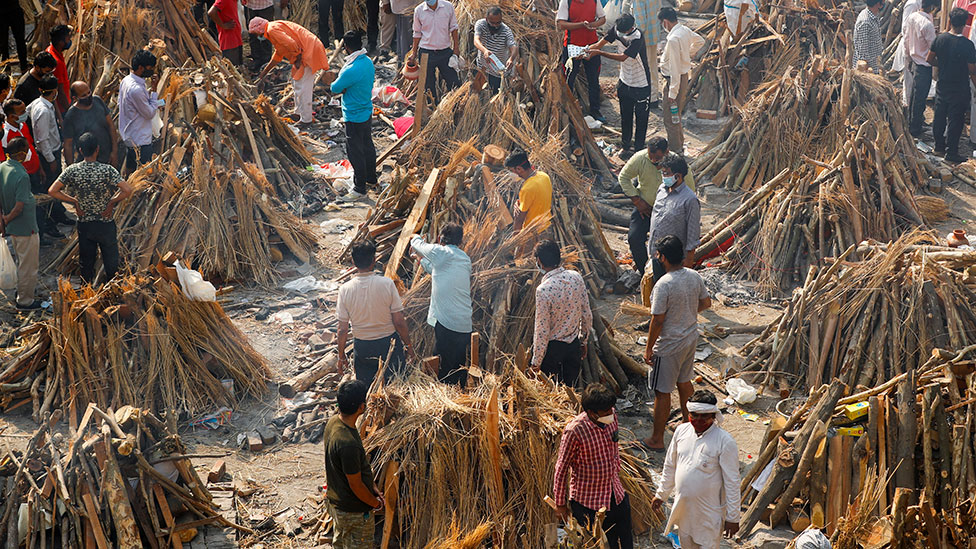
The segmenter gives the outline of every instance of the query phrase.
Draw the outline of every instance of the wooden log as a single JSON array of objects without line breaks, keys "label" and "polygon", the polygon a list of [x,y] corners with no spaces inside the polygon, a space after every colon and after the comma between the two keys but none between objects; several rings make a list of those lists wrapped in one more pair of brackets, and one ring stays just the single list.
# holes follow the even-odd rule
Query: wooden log
[{"label": "wooden log", "polygon": [[381,542],[381,549],[388,549],[392,538],[394,524],[396,517],[396,513],[399,484],[399,462],[392,461],[387,464],[387,469],[384,474],[384,501],[385,499],[384,520]]},{"label": "wooden log", "polygon": [[810,471],[821,442],[826,436],[826,424],[821,420],[817,420],[812,433],[804,448],[795,472],[792,479],[780,497],[770,516],[770,526],[774,528],[786,515],[794,499],[807,482],[807,475]]},{"label": "wooden log", "polygon": [[823,438],[818,445],[818,448],[814,456],[814,460],[810,474],[810,517],[811,523],[815,528],[823,529],[826,523],[827,466],[828,442],[826,438]]},{"label": "wooden log", "polygon": [[400,262],[405,254],[411,238],[420,228],[424,219],[440,173],[439,169],[435,168],[430,173],[420,193],[415,201],[412,209],[400,233],[392,254],[385,268],[385,276],[392,279],[396,280]]},{"label": "wooden log", "polygon": [[829,441],[828,466],[827,493],[826,497],[827,513],[825,526],[829,535],[833,535],[838,526],[839,520],[847,510],[850,496],[851,468],[850,457],[851,453],[852,439],[847,436],[837,436]]},{"label": "wooden log", "polygon": [[112,514],[114,529],[116,533],[116,547],[124,549],[139,549],[143,547],[133,511],[128,500],[123,478],[108,441],[108,435],[103,424],[103,435],[108,458],[105,462],[103,492],[103,496],[107,498],[107,504]]},{"label": "wooden log", "polygon": [[895,449],[895,460],[896,468],[894,478],[894,487],[899,488],[907,488],[910,494],[916,488],[915,479],[915,461],[914,457],[916,447],[918,414],[915,398],[916,370],[913,368],[906,373],[904,381],[899,387],[898,400],[898,414],[897,445]]},{"label": "wooden log", "polygon": [[895,493],[892,508],[892,548],[897,549],[909,546],[906,528],[906,515],[912,495],[913,489],[901,487],[895,489]]},{"label": "wooden log", "polygon": [[798,533],[802,532],[811,526],[811,520],[808,514],[800,508],[791,507],[788,513],[788,517],[790,525],[794,532]]},{"label": "wooden log", "polygon": [[226,462],[222,459],[218,459],[213,465],[208,472],[207,479],[208,483],[216,483],[220,481],[226,473]]},{"label": "wooden log", "polygon": [[338,353],[335,351],[331,351],[307,369],[279,385],[279,394],[286,398],[293,398],[296,394],[307,390],[315,383],[329,373],[336,370],[338,362]]}]

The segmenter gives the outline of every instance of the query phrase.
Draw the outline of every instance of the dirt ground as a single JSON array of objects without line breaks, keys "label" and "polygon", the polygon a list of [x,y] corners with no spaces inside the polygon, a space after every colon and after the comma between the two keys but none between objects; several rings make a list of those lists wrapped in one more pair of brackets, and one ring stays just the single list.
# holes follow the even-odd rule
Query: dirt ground
[{"label": "dirt ground", "polygon": [[[268,423],[271,418],[282,412],[289,403],[278,397],[275,386],[269,386],[268,396],[260,401],[245,401],[235,410],[230,423],[212,431],[185,429],[181,434],[190,454],[222,455],[236,484],[257,488],[254,494],[241,500],[241,511],[254,515],[272,516],[291,510],[299,520],[314,516],[320,487],[325,484],[322,443],[277,443],[257,453],[239,449],[238,435]],[[223,301],[228,313],[258,351],[267,358],[279,380],[287,378],[308,354],[305,341],[311,333],[321,332],[333,314],[335,292],[327,292],[322,299],[311,300],[273,288],[245,288],[232,293]],[[712,308],[699,317],[706,333],[718,328],[764,327],[779,314],[782,300],[760,300],[749,284],[710,270],[707,274],[713,293],[732,295],[715,297]],[[744,474],[755,460],[768,420],[775,415],[778,395],[761,397],[749,406],[727,406],[723,427],[732,434],[739,446],[740,469]],[[356,230],[351,228],[338,235],[319,231],[320,247],[314,267],[286,261],[279,267],[282,283],[307,275],[329,281],[345,269],[336,259]],[[702,376],[717,380],[742,345],[755,336],[739,332],[723,338],[702,338],[700,348]],[[642,346],[636,342],[647,330],[639,326],[643,320],[617,314],[622,300],[633,300],[636,296],[604,295],[597,303],[604,318],[613,319],[617,342],[634,357],[642,356]],[[642,439],[650,434],[652,404],[643,394],[647,390],[639,382],[620,404],[624,443]],[[976,190],[956,180],[941,193],[951,207],[952,217],[937,227],[942,232],[968,227],[976,207]],[[736,207],[741,196],[701,183],[703,233]],[[725,122],[696,120],[691,108],[685,118],[686,151],[691,158],[700,153]],[[0,447],[22,448],[34,426],[28,416],[14,413],[0,416]],[[344,158],[343,146],[329,142],[328,130],[313,128],[305,140],[322,163]],[[308,219],[314,227],[333,219],[344,219],[354,227],[366,217],[370,204],[363,202],[342,206],[339,211],[323,211]],[[265,320],[256,320],[254,310],[287,302],[296,320],[284,324],[273,316]],[[38,319],[43,313],[20,314],[8,307],[0,309],[0,323],[10,329]],[[293,539],[273,537],[247,540],[247,545],[307,547],[315,544],[300,538]],[[608,227],[606,237],[618,254],[627,253],[626,232]],[[652,111],[647,135],[665,134],[660,109]],[[383,151],[392,141],[390,127],[375,131],[377,151]],[[657,535],[641,537],[639,547],[666,547],[670,544]],[[603,70],[604,89],[611,88],[616,79],[615,63],[609,62]],[[610,126],[620,127],[615,99],[604,104]],[[55,276],[49,269],[42,279],[42,292],[56,289]],[[198,470],[207,471],[217,457],[193,460]],[[57,247],[42,248],[42,266],[58,251]],[[646,456],[658,473],[663,461],[660,454]],[[337,108],[319,105],[320,116],[337,116]],[[601,134],[598,139],[620,144],[611,134]],[[719,392],[705,382],[695,386]],[[751,545],[733,543],[722,547],[746,547]],[[380,181],[388,177],[388,165]],[[392,71],[383,72],[388,79]]]}]

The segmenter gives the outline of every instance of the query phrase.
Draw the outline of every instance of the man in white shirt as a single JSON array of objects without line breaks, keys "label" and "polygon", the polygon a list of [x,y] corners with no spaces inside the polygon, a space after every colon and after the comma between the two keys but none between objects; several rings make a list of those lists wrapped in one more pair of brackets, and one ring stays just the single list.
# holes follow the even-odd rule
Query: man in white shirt
[{"label": "man in white shirt", "polygon": [[339,289],[336,306],[336,317],[338,321],[337,345],[339,374],[343,374],[348,365],[345,351],[351,327],[353,334],[354,368],[356,378],[371,386],[378,371],[380,360],[385,364],[385,380],[405,372],[407,358],[414,358],[400,296],[393,281],[375,272],[375,245],[370,241],[354,243],[351,252],[352,259],[357,270],[352,279],[344,283]]},{"label": "man in white shirt", "polygon": [[908,21],[911,15],[920,10],[921,4],[921,0],[907,0],[903,6],[902,11],[901,35],[897,46],[892,65],[892,70],[903,72],[902,95],[903,107],[908,107],[912,88],[912,74],[905,43],[905,36],[907,35]]},{"label": "man in white shirt", "polygon": [[139,50],[134,56],[130,66],[130,74],[124,78],[120,84],[118,101],[119,109],[118,123],[120,136],[126,147],[126,155],[123,168],[123,176],[132,171],[138,166],[151,160],[153,136],[152,121],[160,102],[158,95],[147,88],[147,80],[154,80],[157,58],[148,50]]},{"label": "man in white shirt", "polygon": [[688,402],[690,420],[676,429],[667,451],[660,484],[652,503],[652,508],[659,509],[674,490],[674,501],[669,519],[664,531],[669,534],[676,526],[681,549],[719,549],[723,533],[731,538],[739,530],[740,504],[738,448],[733,437],[719,426],[722,420],[715,395],[699,389]]},{"label": "man in white shirt", "polygon": [[663,117],[670,149],[678,154],[683,154],[684,137],[681,122],[681,117],[689,86],[689,76],[692,69],[692,58],[703,45],[704,41],[699,35],[678,21],[677,13],[671,6],[660,9],[658,17],[663,27],[668,33],[662,57],[661,68],[666,80],[666,88],[663,98]]},{"label": "man in white shirt", "polygon": [[907,62],[912,72],[913,85],[909,102],[909,130],[911,135],[917,138],[921,136],[923,131],[924,113],[932,79],[932,67],[927,60],[931,45],[936,36],[933,18],[940,8],[940,0],[922,0],[921,10],[914,13],[908,19],[905,37],[906,52],[908,56]]},{"label": "man in white shirt", "polygon": [[[28,105],[26,113],[29,118],[33,133],[35,149],[39,156],[43,178],[42,185],[35,190],[39,194],[46,194],[46,189],[57,179],[61,172],[60,154],[62,145],[61,134],[58,123],[55,102],[59,93],[59,82],[52,73],[41,78],[39,86],[40,96]],[[74,221],[69,219],[62,204],[56,200],[39,207],[44,213],[38,219],[45,234],[57,238],[64,237],[56,227],[57,223],[73,225]]]}]

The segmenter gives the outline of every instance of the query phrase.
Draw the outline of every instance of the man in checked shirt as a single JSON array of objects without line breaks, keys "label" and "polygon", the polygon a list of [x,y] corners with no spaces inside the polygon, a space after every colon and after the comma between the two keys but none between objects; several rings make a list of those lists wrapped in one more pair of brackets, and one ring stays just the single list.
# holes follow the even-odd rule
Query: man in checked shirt
[{"label": "man in checked shirt", "polygon": [[[583,412],[571,420],[563,431],[554,474],[554,497],[559,518],[565,522],[571,513],[575,520],[584,527],[593,521],[597,512],[602,508],[607,509],[603,524],[610,549],[633,549],[633,538],[630,501],[619,478],[620,464],[618,441],[618,422],[614,408],[616,400],[614,393],[606,386],[600,383],[592,383],[586,387],[581,398]],[[567,498],[567,478],[571,469],[572,473]]]}]

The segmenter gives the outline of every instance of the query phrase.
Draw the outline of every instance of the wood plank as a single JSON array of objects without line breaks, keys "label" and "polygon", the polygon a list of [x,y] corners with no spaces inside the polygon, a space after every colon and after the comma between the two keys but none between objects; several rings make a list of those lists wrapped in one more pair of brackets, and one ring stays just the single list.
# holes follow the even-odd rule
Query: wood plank
[{"label": "wood plank", "polygon": [[239,111],[240,111],[246,132],[248,136],[254,160],[258,168],[264,173],[265,168],[261,159],[260,153],[255,140],[250,122],[248,117],[244,110],[243,105],[238,104]]},{"label": "wood plank", "polygon": [[411,128],[410,135],[415,136],[419,134],[420,128],[423,123],[426,112],[426,84],[429,55],[428,53],[421,54],[420,70],[418,82],[418,88],[416,102],[415,117]]},{"label": "wood plank", "polygon": [[413,208],[402,228],[390,259],[385,267],[385,276],[395,280],[397,271],[411,239],[420,227],[425,216],[441,170],[436,167],[430,174],[414,204]]},{"label": "wood plank", "polygon": [[[152,490],[156,500],[157,504],[162,512],[163,518],[170,532],[173,532],[175,525],[175,521],[162,488],[159,484],[154,483]],[[173,549],[182,549],[182,544],[178,536],[174,534],[169,534],[169,541]]]},{"label": "wood plank", "polygon": [[110,549],[111,546],[108,542],[101,525],[98,513],[93,501],[90,493],[85,488],[82,498],[88,517],[88,522],[92,530],[96,544],[99,549]]}]

